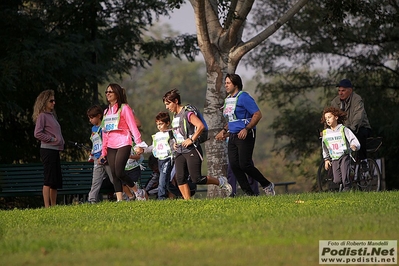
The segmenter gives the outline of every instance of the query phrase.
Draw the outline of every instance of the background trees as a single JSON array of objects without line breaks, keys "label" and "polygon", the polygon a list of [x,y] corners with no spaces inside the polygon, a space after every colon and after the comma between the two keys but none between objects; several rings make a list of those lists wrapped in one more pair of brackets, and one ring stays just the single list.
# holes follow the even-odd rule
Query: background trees
[{"label": "background trees", "polygon": [[[384,137],[384,144],[379,154],[385,158],[386,166],[387,182],[388,188],[398,188],[397,173],[399,169],[397,162],[399,143],[397,136],[399,128],[395,121],[399,121],[399,98],[398,39],[399,7],[397,1],[311,1],[293,19],[289,21],[274,35],[259,46],[257,50],[248,57],[248,63],[261,70],[260,78],[263,82],[259,86],[263,98],[272,102],[274,106],[280,110],[280,115],[275,120],[273,127],[279,140],[288,140],[278,147],[294,157],[299,165],[314,152],[320,154],[320,147],[315,137],[315,132],[323,126],[318,123],[323,109],[337,93],[335,86],[339,80],[346,77],[353,81],[355,91],[363,97],[374,135]],[[258,11],[255,15],[254,27],[262,27],[270,14],[279,14],[290,8],[285,3],[274,0],[270,1],[259,1],[270,6],[269,12]]]},{"label": "background trees", "polygon": [[[31,119],[32,109],[36,96],[43,90],[52,89],[56,91],[56,107],[64,138],[68,141],[87,141],[88,127],[86,111],[89,106],[102,100],[102,96],[98,96],[98,84],[108,82],[124,73],[128,73],[132,66],[145,66],[150,59],[168,54],[183,55],[191,59],[195,53],[195,47],[186,43],[195,43],[195,39],[185,35],[180,38],[159,40],[143,38],[146,28],[150,26],[157,16],[166,14],[182,1],[112,1],[105,0],[69,1],[27,1],[13,0],[0,3],[0,36],[2,40],[0,44],[0,86],[2,94],[0,98],[0,119],[1,123],[0,138],[2,145],[0,152],[0,162],[5,163],[38,161],[39,150],[38,143],[33,137],[34,126]],[[67,145],[64,160],[76,159],[80,151]]]},{"label": "background trees", "polygon": [[[129,1],[121,2],[93,0],[45,2],[12,0],[0,4],[1,35],[0,52],[0,123],[0,163],[38,161],[38,143],[34,140],[31,113],[34,101],[39,92],[46,89],[56,89],[57,110],[66,140],[86,142],[89,128],[85,112],[92,103],[101,102],[104,88],[108,82],[120,79],[133,68],[131,83],[122,83],[129,90],[130,100],[140,117],[148,114],[149,119],[163,106],[159,99],[166,90],[176,87],[181,90],[183,100],[201,106],[200,98],[206,97],[204,112],[212,133],[216,133],[224,122],[219,110],[224,98],[223,78],[225,73],[234,72],[241,59],[252,49],[258,46],[245,60],[261,70],[259,91],[261,99],[271,101],[274,106],[262,110],[270,119],[277,110],[281,113],[272,125],[278,139],[275,151],[286,151],[286,157],[295,163],[295,177],[308,174],[314,177],[314,165],[319,157],[319,143],[316,136],[321,110],[336,93],[335,85],[339,79],[346,77],[352,80],[358,93],[364,97],[375,135],[384,136],[385,144],[381,152],[385,158],[388,182],[393,187],[398,166],[396,162],[398,146],[397,134],[398,108],[397,68],[398,8],[396,1],[312,1],[301,10],[308,1],[279,1],[275,0],[241,1],[190,1],[197,21],[198,39],[206,64],[201,66],[185,64],[180,70],[176,61],[169,57],[159,70],[154,63],[153,73],[145,73],[136,67],[146,67],[158,57],[170,54],[178,56],[183,55],[191,61],[197,52],[195,36],[185,35],[174,37],[165,31],[161,38],[146,31],[158,15],[168,14],[171,9],[177,7],[183,1]],[[218,174],[224,170],[226,146],[212,140],[206,143],[210,174]],[[78,150],[68,145],[64,160],[77,159]],[[162,71],[168,77],[157,81],[157,73]],[[147,86],[151,88],[152,102],[144,91]],[[144,135],[155,130],[150,123]],[[297,10],[301,11],[293,20],[289,20]],[[188,82],[188,87],[181,87],[182,82]],[[244,89],[253,86],[249,82]],[[264,119],[260,126],[267,124]]]},{"label": "background trees", "polygon": [[[178,89],[182,96],[182,104],[190,103],[196,106],[202,110],[205,102],[205,91],[204,87],[205,79],[205,68],[203,62],[189,62],[186,60],[180,60],[175,57],[169,56],[160,60],[151,60],[151,67],[147,68],[136,67],[132,69],[129,76],[125,75],[121,83],[123,87],[127,89],[128,101],[130,105],[134,108],[135,112],[142,122],[141,132],[144,139],[148,144],[152,143],[151,135],[156,133],[157,129],[155,123],[155,117],[158,112],[163,111],[167,111],[163,102],[162,98],[166,92],[174,88]],[[159,26],[159,29],[167,30],[165,26]]]}]

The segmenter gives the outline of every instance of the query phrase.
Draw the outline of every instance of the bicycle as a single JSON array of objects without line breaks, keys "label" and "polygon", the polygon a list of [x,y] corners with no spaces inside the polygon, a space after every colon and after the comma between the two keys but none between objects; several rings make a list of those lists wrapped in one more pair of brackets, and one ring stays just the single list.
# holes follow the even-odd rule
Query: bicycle
[{"label": "bicycle", "polygon": [[[381,171],[376,161],[372,158],[367,158],[367,169],[363,169],[360,164],[361,163],[351,156],[350,172],[349,179],[349,187],[352,189],[363,191],[379,191],[381,187]],[[338,184],[333,182],[333,178],[332,167],[325,171],[325,164],[323,159],[318,169],[317,176],[318,187],[320,192],[333,192],[342,191],[342,184]],[[367,153],[370,154],[375,153],[379,149],[382,144],[382,137],[377,137],[375,138],[368,138],[366,146],[367,146]]]}]

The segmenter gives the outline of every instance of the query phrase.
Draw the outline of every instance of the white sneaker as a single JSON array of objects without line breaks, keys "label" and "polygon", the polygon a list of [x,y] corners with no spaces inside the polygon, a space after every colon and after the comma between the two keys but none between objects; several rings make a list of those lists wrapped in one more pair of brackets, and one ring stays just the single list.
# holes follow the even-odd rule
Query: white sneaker
[{"label": "white sneaker", "polygon": [[220,176],[219,181],[219,185],[222,191],[222,193],[225,197],[229,197],[231,195],[232,191],[232,187],[228,182],[227,178],[223,176]]},{"label": "white sneaker", "polygon": [[270,183],[270,185],[264,188],[263,189],[267,196],[273,196],[275,195],[274,184],[272,183]]},{"label": "white sneaker", "polygon": [[136,193],[135,192],[136,200],[140,201],[144,201],[147,200],[146,194],[145,190],[141,189],[138,189]]}]

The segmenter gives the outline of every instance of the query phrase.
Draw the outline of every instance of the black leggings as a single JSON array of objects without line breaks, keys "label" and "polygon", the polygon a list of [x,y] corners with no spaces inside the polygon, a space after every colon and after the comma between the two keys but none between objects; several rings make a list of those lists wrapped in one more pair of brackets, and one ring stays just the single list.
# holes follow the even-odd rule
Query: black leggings
[{"label": "black leggings", "polygon": [[175,160],[176,180],[178,185],[182,185],[187,183],[187,169],[193,184],[207,184],[207,176],[201,176],[201,169],[202,161],[199,154],[199,150],[193,149],[189,153],[179,154],[176,155]]},{"label": "black leggings", "polygon": [[117,149],[107,148],[107,159],[109,166],[110,166],[114,181],[114,186],[115,192],[123,192],[122,181],[123,181],[130,187],[134,187],[135,185],[133,181],[126,175],[125,168],[126,164],[131,152],[131,146],[125,146]]}]

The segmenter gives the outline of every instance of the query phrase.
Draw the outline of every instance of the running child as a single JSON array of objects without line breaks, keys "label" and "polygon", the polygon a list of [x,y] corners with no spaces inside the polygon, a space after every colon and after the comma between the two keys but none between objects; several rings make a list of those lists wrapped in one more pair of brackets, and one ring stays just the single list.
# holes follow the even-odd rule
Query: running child
[{"label": "running child", "polygon": [[173,158],[172,149],[173,135],[170,128],[171,120],[168,112],[159,112],[155,118],[155,121],[159,132],[151,136],[153,140],[152,147],[152,152],[154,157],[158,159],[159,178],[158,193],[158,199],[163,200],[168,198],[168,192],[167,188],[169,183],[172,166],[172,156]]},{"label": "running child", "polygon": [[344,191],[350,189],[349,175],[350,165],[349,149],[356,151],[360,149],[360,143],[352,131],[343,125],[343,124],[346,119],[346,113],[339,109],[332,107],[328,107],[324,109],[321,121],[324,124],[325,128],[322,133],[322,151],[325,164],[325,169],[327,170],[332,166],[334,183],[338,183],[342,182]]}]

